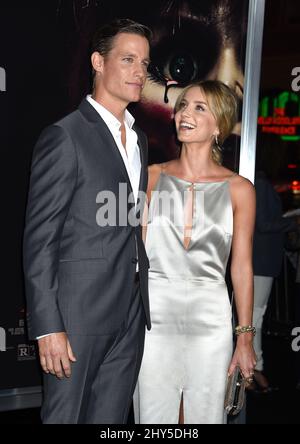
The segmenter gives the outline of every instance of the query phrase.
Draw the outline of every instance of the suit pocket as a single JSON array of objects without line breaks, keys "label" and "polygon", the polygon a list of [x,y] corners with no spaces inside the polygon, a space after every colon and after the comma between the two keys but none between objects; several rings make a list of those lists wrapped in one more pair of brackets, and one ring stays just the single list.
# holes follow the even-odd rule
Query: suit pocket
[{"label": "suit pocket", "polygon": [[100,273],[106,272],[108,267],[107,259],[103,258],[98,258],[94,259],[80,259],[74,260],[70,259],[64,259],[60,260],[59,268],[62,274],[74,275],[78,275],[81,279],[90,278],[96,277]]}]

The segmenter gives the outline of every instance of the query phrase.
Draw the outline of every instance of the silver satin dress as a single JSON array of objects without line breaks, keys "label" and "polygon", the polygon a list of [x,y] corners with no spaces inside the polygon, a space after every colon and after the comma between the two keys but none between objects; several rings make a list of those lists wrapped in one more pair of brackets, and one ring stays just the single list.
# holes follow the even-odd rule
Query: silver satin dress
[{"label": "silver satin dress", "polygon": [[[202,182],[194,184],[193,213],[191,236],[188,248],[184,247],[184,225],[183,221],[185,192],[191,183],[173,176],[161,173],[150,202],[146,241],[146,250],[150,261],[149,290],[152,330],[146,333],[145,346],[142,364],[134,397],[135,423],[148,424],[178,424],[180,402],[182,397],[184,409],[184,423],[189,424],[216,424],[225,422],[224,402],[227,374],[232,354],[232,311],[225,279],[225,273],[231,247],[233,228],[233,213],[228,181],[218,182]],[[170,205],[162,205],[161,191],[173,193],[174,198]]]}]

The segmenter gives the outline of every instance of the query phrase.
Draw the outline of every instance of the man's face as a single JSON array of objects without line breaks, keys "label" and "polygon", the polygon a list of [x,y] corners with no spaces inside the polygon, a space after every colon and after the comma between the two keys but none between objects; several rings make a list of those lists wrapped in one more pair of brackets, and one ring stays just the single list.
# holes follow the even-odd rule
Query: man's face
[{"label": "man's face", "polygon": [[99,72],[101,79],[99,86],[99,90],[102,96],[105,101],[112,101],[126,107],[131,102],[136,102],[140,100],[142,90],[145,84],[149,62],[149,45],[147,39],[140,35],[124,33],[120,33],[115,37],[112,49],[105,58],[102,58],[101,68]]}]

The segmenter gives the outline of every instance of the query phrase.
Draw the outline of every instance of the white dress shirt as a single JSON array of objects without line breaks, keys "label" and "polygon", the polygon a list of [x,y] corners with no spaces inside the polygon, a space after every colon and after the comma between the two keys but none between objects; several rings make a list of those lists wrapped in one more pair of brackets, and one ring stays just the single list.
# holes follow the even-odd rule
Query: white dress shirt
[{"label": "white dress shirt", "polygon": [[[87,95],[86,99],[95,109],[99,114],[109,129],[113,137],[121,155],[127,171],[130,181],[134,197],[135,205],[137,205],[137,201],[141,169],[140,150],[137,141],[137,134],[132,128],[135,121],[134,117],[129,112],[127,109],[125,110],[124,123],[126,134],[126,151],[122,143],[121,136],[121,122],[109,111],[90,96],[92,95]],[[50,335],[51,333],[37,337],[37,339]],[[138,271],[138,262],[136,266],[136,271]]]}]

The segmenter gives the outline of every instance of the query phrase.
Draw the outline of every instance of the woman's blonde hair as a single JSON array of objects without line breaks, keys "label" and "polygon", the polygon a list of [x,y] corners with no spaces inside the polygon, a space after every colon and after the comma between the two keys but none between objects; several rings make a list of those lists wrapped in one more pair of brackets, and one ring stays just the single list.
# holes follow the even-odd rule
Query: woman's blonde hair
[{"label": "woman's blonde hair", "polygon": [[218,142],[214,141],[212,148],[212,158],[216,163],[221,164],[222,162],[222,151],[221,147],[224,141],[231,133],[237,121],[238,107],[238,100],[236,95],[230,88],[220,81],[214,80],[208,80],[194,83],[187,86],[180,94],[177,99],[175,106],[175,114],[179,111],[182,100],[188,90],[195,87],[199,87],[207,99],[209,108],[211,111],[216,121],[219,131]]}]

